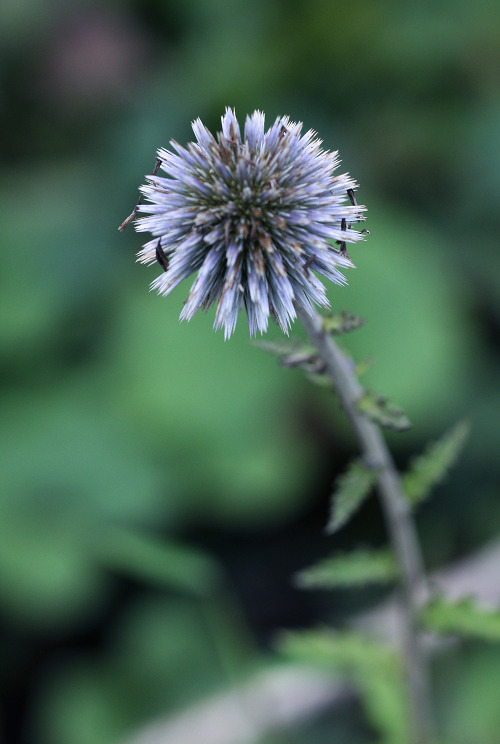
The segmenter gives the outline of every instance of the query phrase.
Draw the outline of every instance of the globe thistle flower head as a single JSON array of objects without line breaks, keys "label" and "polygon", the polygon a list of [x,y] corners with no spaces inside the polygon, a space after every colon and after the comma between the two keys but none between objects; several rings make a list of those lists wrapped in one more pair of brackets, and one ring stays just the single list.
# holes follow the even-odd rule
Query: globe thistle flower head
[{"label": "globe thistle flower head", "polygon": [[264,114],[258,111],[247,117],[242,135],[234,111],[228,108],[222,119],[222,130],[215,138],[198,118],[192,125],[196,140],[185,148],[172,140],[172,150],[160,149],[157,154],[160,167],[166,176],[151,175],[141,190],[148,202],[138,206],[139,211],[148,214],[137,220],[135,229],[153,234],[138,255],[139,262],[150,264],[159,259],[166,270],[150,286],[166,296],[189,275],[198,273],[179,318],[189,320],[200,310],[216,304],[215,328],[224,327],[226,339],[233,333],[240,308],[245,307],[251,335],[266,331],[270,313],[286,334],[296,315],[295,303],[313,314],[313,303],[328,308],[325,289],[317,274],[339,285],[347,283],[340,270],[354,266],[348,256],[335,244],[355,243],[364,236],[350,225],[362,220],[365,207],[347,203],[347,191],[358,186],[347,174],[332,175],[339,164],[337,153],[321,150],[321,142],[312,130],[302,135],[302,125],[280,116],[266,132]]}]

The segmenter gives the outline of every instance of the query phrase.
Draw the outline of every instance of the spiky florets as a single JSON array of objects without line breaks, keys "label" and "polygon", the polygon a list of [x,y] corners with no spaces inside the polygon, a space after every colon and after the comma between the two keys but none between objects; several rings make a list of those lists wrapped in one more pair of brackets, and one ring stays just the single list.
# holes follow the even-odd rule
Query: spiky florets
[{"label": "spiky florets", "polygon": [[268,130],[264,131],[264,114],[258,111],[246,117],[243,139],[234,111],[228,108],[222,119],[222,131],[215,138],[198,118],[192,125],[196,140],[184,148],[174,141],[170,143],[176,152],[160,148],[158,158],[167,177],[152,176],[140,190],[150,203],[139,205],[139,211],[149,213],[136,222],[136,230],[149,232],[155,237],[140,250],[138,260],[149,265],[157,259],[158,249],[168,260],[168,269],[150,285],[164,296],[191,274],[199,272],[179,318],[190,320],[200,308],[207,309],[216,301],[215,329],[224,326],[226,339],[233,332],[240,307],[245,306],[251,334],[266,331],[270,312],[285,333],[296,316],[294,302],[312,314],[314,303],[328,307],[325,289],[315,272],[338,284],[346,284],[340,269],[354,266],[349,259],[329,241],[356,242],[364,236],[351,228],[350,223],[361,221],[366,207],[346,204],[347,190],[356,188],[356,183],[346,174],[332,176],[339,163],[337,152],[322,151],[321,142],[312,130],[301,136],[302,123],[292,123],[287,117],[278,118]]}]

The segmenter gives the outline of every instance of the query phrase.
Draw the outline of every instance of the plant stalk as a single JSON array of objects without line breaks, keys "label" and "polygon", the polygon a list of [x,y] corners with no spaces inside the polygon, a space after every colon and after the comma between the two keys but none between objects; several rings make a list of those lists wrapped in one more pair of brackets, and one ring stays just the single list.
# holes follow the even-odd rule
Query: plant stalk
[{"label": "plant stalk", "polygon": [[404,496],[400,477],[386,443],[377,425],[358,410],[357,403],[364,391],[355,374],[352,363],[340,350],[329,333],[324,330],[322,316],[316,313],[312,316],[296,305],[298,316],[325,365],[359,441],[364,463],[378,472],[377,488],[389,535],[400,570],[400,605],[401,631],[405,671],[408,690],[411,733],[411,744],[430,744],[433,740],[434,730],[427,659],[421,646],[418,629],[418,613],[421,605],[427,597],[425,575],[420,547],[410,508]]}]

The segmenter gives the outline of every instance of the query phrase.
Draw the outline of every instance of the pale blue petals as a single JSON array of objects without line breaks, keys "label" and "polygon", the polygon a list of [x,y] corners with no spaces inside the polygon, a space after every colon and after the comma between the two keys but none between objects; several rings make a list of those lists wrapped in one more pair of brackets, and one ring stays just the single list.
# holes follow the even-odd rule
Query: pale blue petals
[{"label": "pale blue petals", "polygon": [[252,115],[246,117],[244,134],[246,142],[250,151],[254,152],[260,149],[264,135],[264,131],[265,117],[263,113],[259,111],[255,111]]},{"label": "pale blue petals", "polygon": [[293,122],[287,117],[278,117],[266,133],[264,113],[257,111],[246,117],[243,138],[234,110],[227,108],[222,119],[222,130],[215,138],[198,118],[192,124],[195,140],[184,147],[171,140],[172,151],[160,147],[158,154],[163,175],[148,176],[140,191],[148,202],[139,205],[138,210],[142,215],[135,223],[136,230],[151,233],[153,237],[138,254],[138,261],[148,264],[156,263],[159,244],[168,260],[168,268],[151,284],[160,294],[167,295],[188,276],[198,273],[180,317],[189,321],[198,311],[217,304],[214,328],[224,327],[225,339],[233,333],[240,308],[245,307],[251,335],[266,331],[270,314],[286,334],[296,315],[296,304],[312,314],[314,305],[328,306],[325,289],[317,274],[339,285],[347,282],[340,270],[353,267],[351,260],[339,250],[339,244],[355,243],[365,237],[352,225],[363,220],[365,207],[348,204],[347,189],[357,189],[357,183],[347,174],[333,175],[339,164],[338,153],[322,150],[322,143],[312,129],[301,135],[302,124]]},{"label": "pale blue petals", "polygon": [[213,328],[217,329],[223,326],[225,339],[229,338],[234,330],[236,324],[237,318],[242,302],[244,289],[242,283],[241,260],[236,265],[229,270],[227,274],[218,304]]},{"label": "pale blue petals", "polygon": [[221,119],[223,136],[228,140],[241,142],[241,137],[239,125],[234,111],[228,107],[225,114]]},{"label": "pale blue petals", "polygon": [[195,315],[197,311],[203,307],[206,301],[207,294],[213,294],[215,288],[223,282],[223,274],[221,271],[221,251],[220,246],[216,246],[209,251],[198,273],[198,275],[191,289],[189,297],[185,304],[180,316],[181,321],[185,319],[189,321]]},{"label": "pale blue petals", "polygon": [[[210,131],[202,123],[200,118],[198,118],[192,122],[192,128],[195,135],[197,141],[200,146],[207,150],[216,145],[215,139]],[[158,152],[159,156],[161,157],[161,151]]]}]

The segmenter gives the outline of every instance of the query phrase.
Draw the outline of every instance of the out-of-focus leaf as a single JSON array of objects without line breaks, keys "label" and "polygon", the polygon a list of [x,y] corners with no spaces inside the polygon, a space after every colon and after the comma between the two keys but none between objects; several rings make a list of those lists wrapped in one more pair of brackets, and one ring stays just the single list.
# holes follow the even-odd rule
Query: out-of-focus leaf
[{"label": "out-of-focus leaf", "polygon": [[263,341],[259,342],[255,342],[255,345],[274,354],[279,357],[280,364],[285,367],[293,367],[301,369],[316,379],[322,374],[324,367],[324,363],[320,358],[318,354],[313,347],[309,344],[298,341],[284,341],[270,342]]},{"label": "out-of-focus leaf", "polygon": [[155,464],[139,453],[113,412],[99,401],[97,391],[76,385],[59,386],[56,394],[12,396],[4,405],[1,426],[0,477],[2,484],[0,495],[0,600],[4,612],[28,624],[59,626],[79,620],[101,600],[106,581],[102,571],[97,570],[91,554],[91,536],[108,524],[170,525],[176,521],[176,502],[172,498],[171,485]]},{"label": "out-of-focus leaf", "polygon": [[360,689],[366,713],[372,725],[383,738],[384,744],[405,744],[409,741],[407,711],[402,674],[396,653],[379,643],[353,633],[324,630],[313,630],[304,632],[284,633],[278,639],[278,649],[287,656],[302,663],[316,665],[347,674]]},{"label": "out-of-focus leaf", "polygon": [[[226,682],[224,665],[214,647],[213,629],[208,627],[202,613],[203,603],[192,599],[157,598],[150,594],[131,601],[107,629],[109,642],[105,653],[68,652],[39,686],[33,713],[38,726],[44,734],[43,741],[64,744],[69,741],[79,744],[105,744],[125,740],[131,731],[152,718],[166,715],[211,693]],[[234,637],[226,631],[225,640],[227,653],[233,653]]]},{"label": "out-of-focus leaf", "polygon": [[373,358],[368,358],[356,363],[355,369],[357,377],[360,377],[370,370],[373,364]]},{"label": "out-of-focus leaf", "polygon": [[390,402],[385,396],[377,395],[367,391],[361,397],[357,402],[357,406],[358,410],[380,426],[398,431],[405,431],[411,427],[410,421],[401,409]]},{"label": "out-of-focus leaf", "polygon": [[397,565],[393,553],[388,550],[373,551],[367,550],[357,550],[347,554],[343,554],[324,559],[311,567],[300,571],[295,577],[295,584],[302,589],[325,589],[362,586],[367,584],[392,582],[398,575]]},{"label": "out-of-focus leaf", "polygon": [[436,442],[430,444],[424,453],[412,461],[410,469],[403,477],[403,486],[406,495],[411,504],[416,505],[428,497],[433,488],[442,481],[461,453],[469,434],[469,425],[465,422],[460,422],[445,434]]},{"label": "out-of-focus leaf", "polygon": [[297,632],[285,632],[278,635],[277,646],[282,653],[298,662],[321,665],[331,669],[344,669],[348,671],[390,669],[394,672],[399,670],[399,664],[397,655],[394,650],[380,643],[353,632],[336,631],[327,629],[315,629]]},{"label": "out-of-focus leaf", "polygon": [[437,684],[444,692],[445,705],[440,706],[443,718],[443,729],[448,733],[450,744],[460,743],[467,744],[495,744],[498,737],[499,723],[498,688],[498,677],[500,665],[500,645],[480,644],[470,644],[459,656],[452,655],[447,664],[443,664],[444,668],[438,669]]},{"label": "out-of-focus leaf", "polygon": [[213,331],[211,317],[198,315],[189,323],[180,323],[178,318],[187,286],[183,285],[165,299],[147,293],[148,273],[141,266],[141,289],[127,294],[110,343],[110,397],[128,422],[134,425],[157,458],[186,481],[183,503],[190,512],[234,523],[254,524],[292,512],[307,496],[307,486],[315,462],[309,445],[293,422],[290,403],[301,383],[299,375],[288,374],[271,358],[263,354],[252,345],[244,315],[240,316],[235,334],[225,343],[223,337]]},{"label": "out-of-focus leaf", "polygon": [[253,345],[276,356],[280,359],[293,354],[310,354],[314,352],[313,346],[306,342],[302,342],[295,340],[291,340],[284,338],[279,338],[271,341],[269,340],[258,340],[253,342]]},{"label": "out-of-focus leaf", "polygon": [[338,335],[356,330],[364,325],[366,321],[364,319],[346,311],[342,311],[337,314],[326,313],[323,317],[323,328],[333,335]]},{"label": "out-of-focus leaf", "polygon": [[326,528],[327,533],[334,533],[348,522],[353,515],[361,506],[368,496],[371,489],[376,480],[377,474],[376,470],[368,468],[359,460],[355,460],[349,466],[346,472],[338,478],[332,497],[330,518]]},{"label": "out-of-focus leaf", "polygon": [[432,630],[445,634],[457,634],[465,637],[494,642],[500,642],[500,611],[493,611],[481,609],[471,598],[458,601],[449,601],[443,598],[436,598],[425,607],[422,612],[422,619],[425,625]]},{"label": "out-of-focus leaf", "polygon": [[114,527],[103,532],[95,542],[97,561],[106,566],[132,576],[145,583],[161,586],[201,597],[211,594],[218,589],[221,581],[221,574],[215,562],[207,555],[203,554],[200,550],[176,543],[171,540],[160,540],[146,533]]}]

